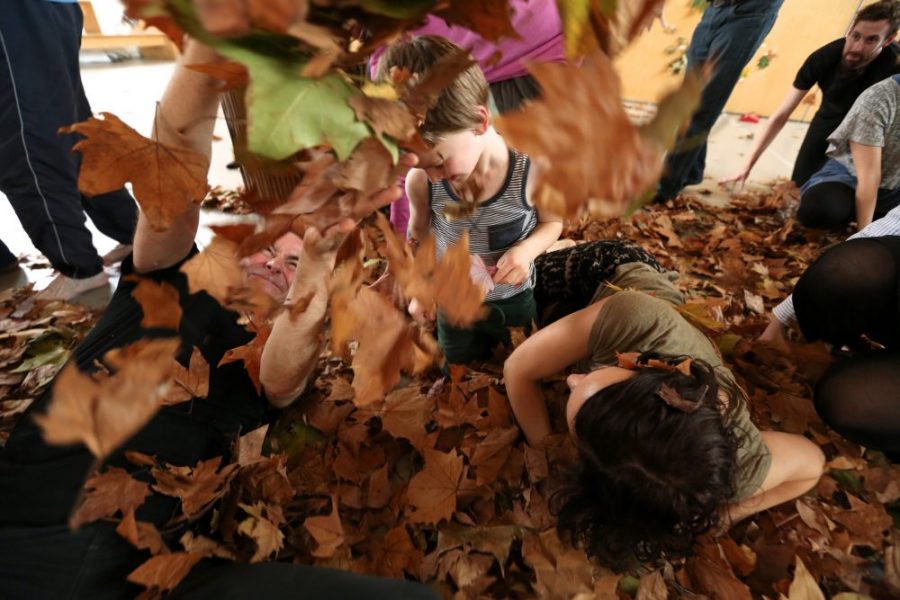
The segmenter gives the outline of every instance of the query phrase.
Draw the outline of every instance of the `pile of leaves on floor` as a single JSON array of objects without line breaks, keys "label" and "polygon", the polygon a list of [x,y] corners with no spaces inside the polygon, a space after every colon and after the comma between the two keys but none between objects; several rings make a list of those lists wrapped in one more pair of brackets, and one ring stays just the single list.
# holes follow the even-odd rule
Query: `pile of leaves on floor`
[{"label": "pile of leaves on floor", "polygon": [[[403,382],[383,399],[359,401],[349,364],[327,350],[320,360],[320,374],[302,403],[285,412],[271,428],[241,437],[230,464],[217,458],[191,467],[166,466],[147,456],[131,456],[153,473],[153,486],[117,469],[102,470],[87,482],[84,502],[72,517],[74,526],[98,518],[119,519],[118,532],[153,555],[128,578],[155,593],[170,589],[205,555],[247,561],[282,560],[426,582],[447,597],[637,598],[650,600],[670,597],[749,598],[893,598],[900,594],[899,468],[828,431],[812,410],[811,385],[832,358],[823,346],[798,344],[789,357],[753,343],[767,321],[765,313],[788,293],[809,261],[840,236],[823,237],[804,230],[788,217],[796,198],[792,189],[778,185],[771,193],[735,197],[731,208],[714,208],[691,196],[638,212],[629,218],[574,224],[567,234],[575,239],[625,238],[639,243],[681,274],[679,283],[690,298],[690,314],[710,332],[751,397],[754,418],[761,427],[804,434],[822,446],[829,461],[826,475],[808,495],[737,524],[726,536],[704,539],[686,561],[649,566],[629,573],[614,573],[561,542],[554,531],[553,494],[572,462],[574,450],[560,415],[567,394],[562,379],[546,382],[557,434],[539,449],[527,446],[511,415],[502,380],[502,348],[493,362],[453,373],[452,384],[432,390],[437,371]],[[93,315],[74,306],[38,303],[25,290],[3,296],[4,426],[52,376]],[[182,521],[193,525],[180,540],[165,539],[151,524],[135,521],[134,510],[153,492],[181,498]],[[385,249],[382,232],[371,223],[364,228],[369,280],[383,267]],[[202,394],[202,375],[185,388]],[[194,363],[178,382],[191,381]]]}]

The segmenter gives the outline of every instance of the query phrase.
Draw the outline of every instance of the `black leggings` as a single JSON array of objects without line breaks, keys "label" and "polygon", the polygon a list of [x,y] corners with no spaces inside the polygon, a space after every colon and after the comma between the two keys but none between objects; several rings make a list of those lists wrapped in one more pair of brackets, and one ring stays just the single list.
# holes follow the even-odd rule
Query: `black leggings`
[{"label": "black leggings", "polygon": [[[855,189],[847,184],[832,181],[828,181],[812,186],[802,193],[797,213],[797,220],[806,227],[817,229],[834,229],[843,227],[856,220],[856,204]],[[881,190],[876,204],[873,219],[878,219],[897,206],[900,198],[897,194],[889,194],[886,198]]]},{"label": "black leggings", "polygon": [[[808,339],[825,341],[838,346],[846,345],[856,349],[853,356],[833,365],[817,384],[815,392],[816,410],[831,427],[849,439],[869,447],[895,454],[900,453],[900,237],[887,237],[849,240],[828,250],[807,269],[795,288],[793,299],[800,328]],[[885,351],[869,351],[861,336],[884,345]]]}]

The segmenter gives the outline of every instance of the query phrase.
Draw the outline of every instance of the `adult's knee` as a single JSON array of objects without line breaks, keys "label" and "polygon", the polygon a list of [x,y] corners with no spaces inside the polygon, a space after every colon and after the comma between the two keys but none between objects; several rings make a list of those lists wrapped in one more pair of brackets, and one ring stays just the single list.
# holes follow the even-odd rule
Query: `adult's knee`
[{"label": "adult's knee", "polygon": [[827,182],[810,187],[802,194],[796,218],[805,227],[817,229],[833,229],[847,225],[855,217],[855,202],[853,189],[839,183]]}]

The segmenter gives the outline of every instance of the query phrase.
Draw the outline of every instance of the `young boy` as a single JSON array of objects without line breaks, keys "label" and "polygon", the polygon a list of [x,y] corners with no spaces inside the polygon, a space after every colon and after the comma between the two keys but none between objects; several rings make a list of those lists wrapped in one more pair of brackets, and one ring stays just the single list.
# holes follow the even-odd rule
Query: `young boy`
[{"label": "young boy", "polygon": [[[533,167],[527,156],[510,149],[492,126],[488,102],[488,85],[480,68],[476,64],[465,71],[441,93],[420,127],[423,138],[432,145],[430,154],[419,157],[419,167],[410,171],[405,182],[410,204],[409,238],[414,241],[434,234],[439,256],[465,233],[469,232],[470,252],[483,261],[494,285],[486,297],[487,316],[466,329],[449,325],[441,314],[437,314],[438,340],[448,364],[459,364],[487,358],[495,344],[510,342],[509,327],[529,327],[536,318],[533,260],[557,240],[562,230],[561,220],[538,214],[531,201],[533,183],[528,174]],[[411,74],[422,76],[439,58],[461,51],[458,46],[440,36],[424,36],[390,46],[379,62],[379,79],[385,79],[393,67],[408,69]],[[445,214],[445,208],[462,200],[478,204],[473,214],[450,220]],[[434,317],[434,307],[424,307],[415,299],[410,303],[409,312],[420,322]]]}]

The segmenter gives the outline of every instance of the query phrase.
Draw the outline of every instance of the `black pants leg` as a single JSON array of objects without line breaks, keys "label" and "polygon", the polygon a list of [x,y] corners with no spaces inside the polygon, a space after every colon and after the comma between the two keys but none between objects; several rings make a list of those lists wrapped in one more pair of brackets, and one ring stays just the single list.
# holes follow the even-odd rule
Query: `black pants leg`
[{"label": "black pants leg", "polygon": [[77,139],[75,135],[59,136],[58,128],[90,117],[90,109],[82,86],[78,61],[83,14],[77,4],[46,2],[16,2],[0,3],[0,165],[0,189],[9,199],[22,225],[34,244],[62,274],[73,277],[87,277],[100,272],[102,264],[85,224],[84,209],[88,210],[100,230],[121,242],[131,242],[137,215],[135,202],[124,190],[92,199],[84,205],[77,187],[79,157],[70,151]]},{"label": "black pants leg", "polygon": [[801,186],[807,182],[811,176],[823,167],[827,159],[826,152],[828,146],[827,137],[834,128],[829,125],[818,125],[814,119],[810,124],[797,155],[792,172],[791,179],[797,186]]},{"label": "black pants leg", "polygon": [[846,226],[855,219],[856,214],[855,201],[855,189],[843,183],[832,181],[827,181],[810,187],[802,193],[797,213],[797,220],[806,227],[818,229],[832,229]]}]

